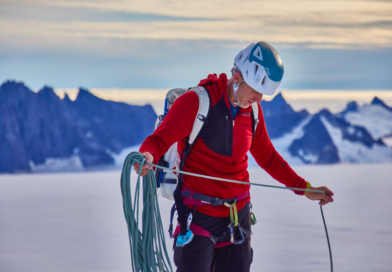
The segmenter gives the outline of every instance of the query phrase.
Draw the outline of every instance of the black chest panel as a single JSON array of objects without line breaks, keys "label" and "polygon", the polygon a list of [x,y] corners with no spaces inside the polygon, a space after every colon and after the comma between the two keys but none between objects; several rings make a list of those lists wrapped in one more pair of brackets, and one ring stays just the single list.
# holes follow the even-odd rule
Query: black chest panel
[{"label": "black chest panel", "polygon": [[220,155],[232,157],[233,134],[232,123],[232,118],[231,113],[227,106],[223,95],[219,102],[214,105],[210,110],[208,116],[208,125],[204,127],[201,137],[205,145],[214,152]]}]

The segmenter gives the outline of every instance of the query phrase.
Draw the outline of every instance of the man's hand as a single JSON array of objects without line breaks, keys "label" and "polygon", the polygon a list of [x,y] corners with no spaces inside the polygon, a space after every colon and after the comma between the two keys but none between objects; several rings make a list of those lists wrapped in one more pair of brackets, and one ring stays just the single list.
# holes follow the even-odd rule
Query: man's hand
[{"label": "man's hand", "polygon": [[[152,154],[148,152],[144,152],[146,153],[142,153],[142,154],[146,160],[146,162],[152,163],[154,158]],[[148,169],[153,169],[152,165],[144,164],[141,172],[141,176],[145,176],[148,172]],[[139,174],[140,164],[141,163],[134,163],[134,168],[137,174]]]},{"label": "man's hand", "polygon": [[325,193],[326,194],[321,193],[313,192],[306,191],[305,194],[306,197],[311,200],[320,200],[319,204],[322,205],[324,205],[328,203],[333,202],[333,200],[332,196],[334,195],[333,192],[326,187],[325,186],[319,187],[312,187],[312,186],[308,189],[315,190],[324,191]]}]

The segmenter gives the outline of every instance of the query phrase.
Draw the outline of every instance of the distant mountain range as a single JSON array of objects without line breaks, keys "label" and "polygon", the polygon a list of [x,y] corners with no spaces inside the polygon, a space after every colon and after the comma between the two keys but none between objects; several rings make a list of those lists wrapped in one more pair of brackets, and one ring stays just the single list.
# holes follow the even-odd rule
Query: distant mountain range
[{"label": "distant mountain range", "polygon": [[318,164],[347,163],[361,163],[392,162],[392,149],[383,142],[392,136],[392,108],[388,107],[385,103],[376,97],[370,105],[359,106],[356,102],[350,102],[342,113],[334,114],[325,109],[311,116],[307,111],[295,112],[287,103],[280,93],[270,102],[262,101],[261,105],[263,110],[267,128],[270,137],[276,148],[289,163]]},{"label": "distant mountain range", "polygon": [[[0,86],[0,173],[7,173],[28,172],[37,170],[50,171],[50,166],[56,170],[81,170],[93,167],[114,164],[113,156],[127,147],[139,144],[154,131],[154,126],[157,116],[151,106],[133,106],[123,103],[108,101],[96,97],[86,90],[80,89],[76,101],[71,101],[67,95],[61,100],[55,93],[52,88],[45,87],[37,93],[33,92],[21,83],[9,81]],[[46,164],[50,165],[45,168],[39,167]]]},{"label": "distant mountain range", "polygon": [[[36,172],[82,170],[112,165],[120,152],[139,144],[154,131],[154,126],[157,116],[151,106],[134,106],[123,103],[103,100],[80,88],[76,101],[71,101],[67,95],[61,100],[55,93],[52,88],[44,87],[37,93],[30,90],[22,83],[8,81],[0,86],[0,173]],[[370,105],[359,106],[356,102],[350,102],[342,113],[334,114],[325,109],[311,116],[306,110],[295,112],[285,100],[280,93],[271,102],[261,102],[268,133],[276,149],[291,164],[369,163],[392,162],[392,149],[384,143],[392,139],[392,109],[376,97]],[[250,166],[255,165],[255,161],[250,161]]]}]

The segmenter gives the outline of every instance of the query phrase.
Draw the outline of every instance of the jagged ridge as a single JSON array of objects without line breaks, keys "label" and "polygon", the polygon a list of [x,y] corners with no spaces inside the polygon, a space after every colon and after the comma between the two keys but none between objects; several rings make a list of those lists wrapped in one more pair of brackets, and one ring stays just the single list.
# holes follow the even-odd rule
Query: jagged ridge
[{"label": "jagged ridge", "polygon": [[153,132],[156,115],[151,105],[143,106],[133,106],[123,103],[102,100],[84,89],[80,89],[77,99],[72,102],[67,95],[61,100],[54,92],[52,88],[46,86],[37,93],[33,92],[22,83],[7,80],[0,88],[0,146],[0,173],[8,172],[12,173],[30,171],[30,161],[36,164],[43,164],[47,158],[67,158],[73,155],[79,155],[84,167],[112,164],[113,159],[110,153],[118,153],[124,148],[141,143],[145,138]]}]

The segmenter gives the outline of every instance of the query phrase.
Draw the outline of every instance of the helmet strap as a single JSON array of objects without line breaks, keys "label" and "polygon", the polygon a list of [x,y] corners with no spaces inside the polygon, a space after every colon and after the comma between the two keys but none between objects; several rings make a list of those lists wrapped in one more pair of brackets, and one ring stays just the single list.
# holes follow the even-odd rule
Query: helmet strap
[{"label": "helmet strap", "polygon": [[242,82],[244,82],[244,80],[242,80],[242,81],[238,83],[238,84],[234,82],[233,86],[234,94],[234,104],[236,105],[238,104],[237,99],[237,92],[239,87]]}]

